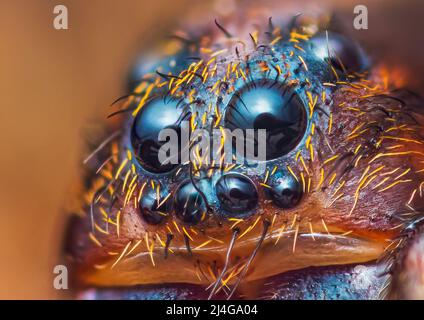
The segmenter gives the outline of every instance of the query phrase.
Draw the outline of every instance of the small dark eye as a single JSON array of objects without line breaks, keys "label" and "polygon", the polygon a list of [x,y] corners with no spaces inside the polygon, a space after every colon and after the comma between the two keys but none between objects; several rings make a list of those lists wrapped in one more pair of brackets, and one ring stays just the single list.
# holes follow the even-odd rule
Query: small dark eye
[{"label": "small dark eye", "polygon": [[298,204],[301,199],[303,193],[303,189],[300,183],[290,174],[285,174],[275,178],[274,181],[270,182],[270,188],[265,188],[265,191],[267,198],[271,199],[276,206],[283,209],[289,209],[294,207]]},{"label": "small dark eye", "polygon": [[144,53],[135,60],[134,64],[131,65],[128,75],[127,86],[128,90],[133,91],[142,80],[146,74],[153,74],[157,71],[167,74],[169,72],[172,74],[178,74],[189,66],[190,62],[187,58],[187,56],[194,55],[188,49],[182,49],[175,54],[167,54],[163,55],[155,51]]},{"label": "small dark eye", "polygon": [[[158,137],[161,130],[166,129],[173,129],[180,137],[181,131],[180,126],[180,122],[182,114],[182,110],[178,106],[176,101],[172,99],[164,99],[163,98],[153,100],[144,105],[138,113],[134,121],[131,134],[131,141],[136,157],[144,169],[150,172],[157,173],[162,173],[169,172],[178,165],[172,163],[162,164],[159,160],[158,156],[159,150],[165,142],[159,141]],[[178,154],[174,156],[179,157]]]},{"label": "small dark eye", "polygon": [[171,206],[170,196],[164,191],[159,192],[159,202],[158,199],[158,191],[150,188],[145,192],[143,193],[140,199],[139,204],[139,208],[141,216],[148,224],[155,225],[162,223],[166,219]]},{"label": "small dark eye", "polygon": [[[362,48],[355,42],[351,39],[349,39],[339,34],[331,32],[317,34],[311,39],[310,44],[312,50],[318,58],[329,63],[339,70],[348,72],[348,73],[364,71],[368,66],[368,60]],[[328,41],[327,38],[327,33],[328,35]]]},{"label": "small dark eye", "polygon": [[195,225],[201,221],[202,217],[207,211],[206,204],[203,198],[200,193],[196,188],[191,182],[192,181],[187,180],[180,185],[176,193],[174,200],[174,207],[176,216],[182,221],[187,224]]},{"label": "small dark eye", "polygon": [[258,193],[256,187],[250,179],[243,175],[235,173],[230,173],[220,177],[215,186],[216,190],[216,194],[224,210],[228,211],[228,215],[237,214],[248,214],[251,210],[255,208],[258,202]]},{"label": "small dark eye", "polygon": [[[307,126],[307,117],[305,108],[299,96],[290,88],[271,80],[261,80],[247,84],[242,88],[231,98],[225,114],[225,126],[231,130],[240,129],[244,130],[249,129],[266,129],[266,159],[268,160],[280,157],[288,153],[296,147],[303,137]],[[255,152],[257,149],[257,142],[255,139]]]}]

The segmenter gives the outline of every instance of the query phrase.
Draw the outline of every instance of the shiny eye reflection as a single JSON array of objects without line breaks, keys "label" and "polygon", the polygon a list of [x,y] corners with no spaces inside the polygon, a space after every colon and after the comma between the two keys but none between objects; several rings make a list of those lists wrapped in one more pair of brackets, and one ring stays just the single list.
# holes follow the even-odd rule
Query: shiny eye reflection
[{"label": "shiny eye reflection", "polygon": [[[165,142],[158,141],[159,132],[164,129],[172,129],[180,135],[181,131],[179,124],[182,116],[182,110],[178,106],[178,102],[173,99],[167,99],[161,98],[153,100],[142,107],[134,121],[131,134],[131,142],[136,156],[142,167],[149,172],[158,173],[164,173],[173,170],[177,165],[169,163],[168,164],[160,163],[158,156],[159,150]],[[178,157],[177,153],[175,156]]]},{"label": "shiny eye reflection", "polygon": [[141,216],[148,224],[153,225],[157,225],[165,221],[171,208],[171,203],[170,198],[163,190],[159,195],[156,190],[148,188],[150,189],[144,193],[140,199],[139,204],[139,209]]},{"label": "shiny eye reflection", "polygon": [[270,188],[266,188],[265,191],[267,198],[271,199],[276,206],[283,209],[290,209],[296,206],[300,201],[302,197],[303,193],[303,189],[301,185],[292,175],[287,173],[275,179],[270,184]]},{"label": "shiny eye reflection", "polygon": [[[282,86],[282,84],[271,80],[261,80],[247,84],[236,93],[230,101],[225,114],[225,126],[231,130],[240,129],[244,130],[249,129],[266,129],[266,159],[269,160],[278,158],[288,153],[296,147],[303,137],[307,126],[307,117],[304,105],[301,99],[291,88]],[[257,141],[254,141],[255,151],[258,150]]]},{"label": "shiny eye reflection", "polygon": [[216,184],[216,193],[222,207],[227,211],[227,215],[231,216],[239,214],[246,215],[258,205],[258,193],[254,184],[250,179],[243,175],[235,173],[230,173],[221,177]]},{"label": "shiny eye reflection", "polygon": [[318,58],[331,64],[332,66],[341,71],[345,71],[349,73],[356,72],[363,72],[368,66],[368,61],[366,56],[361,47],[354,41],[336,33],[332,32],[323,33],[319,33],[310,40],[310,45],[312,50]]},{"label": "shiny eye reflection", "polygon": [[200,222],[203,216],[207,210],[206,204],[200,193],[196,187],[198,188],[202,182],[198,182],[195,187],[191,181],[187,180],[180,185],[176,193],[174,200],[174,205],[175,213],[179,220],[185,223],[190,225],[194,225]]}]

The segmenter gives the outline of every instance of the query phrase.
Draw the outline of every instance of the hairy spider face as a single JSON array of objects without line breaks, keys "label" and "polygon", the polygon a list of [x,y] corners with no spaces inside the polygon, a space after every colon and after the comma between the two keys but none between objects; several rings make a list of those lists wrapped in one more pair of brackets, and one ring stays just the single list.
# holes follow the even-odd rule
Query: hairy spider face
[{"label": "hairy spider face", "polygon": [[[419,233],[423,205],[422,194],[424,157],[421,101],[409,91],[397,88],[386,68],[372,65],[359,44],[335,31],[326,31],[323,17],[311,18],[301,17],[289,25],[260,17],[254,23],[240,22],[232,27],[242,31],[228,30],[218,22],[211,28],[177,37],[178,49],[170,55],[159,58],[154,67],[138,66],[132,92],[115,114],[123,119],[111,124],[110,135],[88,159],[89,167],[81,214],[73,218],[67,240],[67,253],[73,264],[75,280],[85,298],[197,299],[208,298],[376,298],[381,290],[393,294],[403,283],[391,279],[402,273],[406,279],[415,279],[418,266],[407,262],[423,250],[415,235]],[[168,141],[160,138],[160,132],[170,128],[178,142],[184,140],[185,132],[192,133],[199,129],[226,132],[219,141],[220,148],[200,151],[198,138],[191,136],[186,147],[171,148],[167,163],[160,161],[159,152]],[[264,143],[266,148],[261,158],[233,153],[236,143],[227,133],[237,131],[242,134],[244,151],[249,142],[257,152]],[[263,140],[248,131],[261,129],[265,132]],[[374,263],[379,257],[383,264]],[[253,28],[246,33],[247,24]],[[230,148],[223,147],[228,140]]]}]

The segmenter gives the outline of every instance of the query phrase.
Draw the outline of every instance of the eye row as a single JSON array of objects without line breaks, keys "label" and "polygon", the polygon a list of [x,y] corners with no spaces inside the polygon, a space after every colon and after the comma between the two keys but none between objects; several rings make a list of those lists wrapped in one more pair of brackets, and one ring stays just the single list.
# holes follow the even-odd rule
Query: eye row
[{"label": "eye row", "polygon": [[[163,223],[168,217],[170,212],[174,212],[177,218],[182,222],[189,225],[196,225],[205,219],[208,209],[208,200],[203,192],[207,190],[211,190],[210,180],[206,179],[202,179],[193,184],[191,180],[183,181],[178,187],[173,198],[163,188],[159,193],[156,189],[150,188],[144,192],[139,202],[139,211],[143,220],[149,224],[156,225]],[[225,218],[248,216],[257,207],[259,198],[257,189],[253,181],[244,175],[237,173],[227,173],[219,178],[214,187],[215,192],[219,205],[223,209]],[[303,193],[301,184],[291,175],[279,173],[270,183],[269,188],[265,188],[265,197],[273,202],[276,207],[283,209],[290,209],[296,206],[302,198]]]},{"label": "eye row", "polygon": [[[290,88],[277,83],[273,80],[265,79],[247,84],[232,97],[225,112],[224,121],[224,127],[231,130],[241,129],[244,133],[248,129],[264,129],[266,134],[266,160],[272,160],[284,156],[295,148],[304,136],[307,126],[307,116],[305,107],[299,96]],[[166,173],[172,171],[178,165],[169,163],[164,164],[159,161],[158,152],[165,142],[159,141],[159,133],[165,129],[173,129],[181,140],[181,119],[185,117],[183,110],[174,99],[161,98],[153,100],[142,108],[135,118],[131,134],[131,140],[133,148],[139,162],[144,170],[153,173]],[[258,140],[254,138],[253,143],[255,151],[259,150]],[[179,160],[181,149],[173,157]],[[248,143],[245,138],[244,145]]]}]

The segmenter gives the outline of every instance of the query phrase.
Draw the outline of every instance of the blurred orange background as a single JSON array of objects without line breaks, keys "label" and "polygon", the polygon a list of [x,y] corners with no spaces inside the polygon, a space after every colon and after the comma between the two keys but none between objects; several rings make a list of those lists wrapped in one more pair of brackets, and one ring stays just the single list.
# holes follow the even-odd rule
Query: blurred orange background
[{"label": "blurred orange background", "polygon": [[[224,1],[166,0],[58,0],[54,1],[0,0],[0,38],[2,42],[0,53],[1,128],[0,185],[0,255],[0,299],[45,299],[68,297],[53,289],[53,268],[58,262],[65,219],[64,208],[82,165],[84,133],[92,123],[102,123],[109,112],[108,106],[116,98],[125,93],[125,77],[129,66],[138,52],[171,30],[173,26],[189,9],[205,16],[213,23],[213,18],[223,6]],[[384,56],[389,62],[405,65],[419,77],[411,77],[411,86],[419,89],[424,73],[423,46],[420,32],[423,28],[424,7],[422,1],[348,1],[339,4],[343,16],[353,20],[353,5],[367,4],[369,11],[369,30],[352,32],[378,57]],[[52,25],[54,17],[53,9],[56,4],[66,5],[69,13],[69,30],[55,30]],[[283,6],[287,1],[264,1],[263,4],[273,3]],[[245,5],[247,1],[236,1],[240,5]],[[306,7],[309,3],[297,1]]]}]

